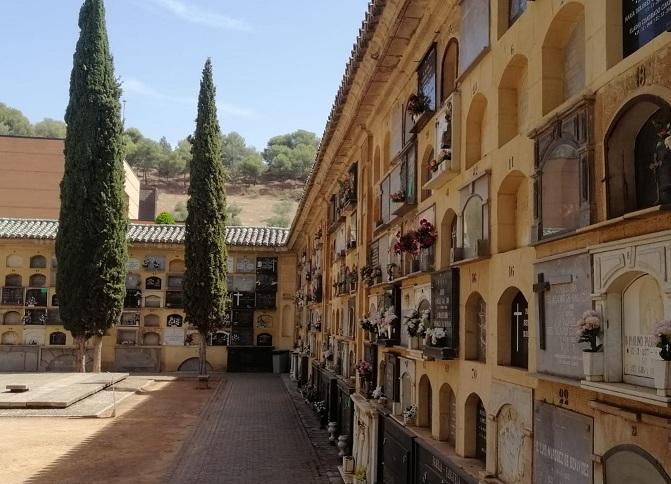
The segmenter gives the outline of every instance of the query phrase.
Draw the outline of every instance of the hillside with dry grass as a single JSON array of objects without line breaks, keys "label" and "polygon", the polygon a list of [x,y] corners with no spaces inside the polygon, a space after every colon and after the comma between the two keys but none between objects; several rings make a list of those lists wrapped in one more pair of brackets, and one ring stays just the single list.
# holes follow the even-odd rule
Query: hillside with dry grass
[{"label": "hillside with dry grass", "polygon": [[[237,222],[242,225],[267,226],[289,226],[295,215],[298,203],[305,183],[295,180],[281,181],[271,181],[254,184],[232,183],[227,184],[227,202],[230,210],[237,216],[238,220],[230,220],[229,224],[233,225]],[[185,207],[188,197],[184,180],[161,180],[154,174],[150,174],[145,187],[154,187],[158,189],[158,196],[156,213],[167,212],[174,213],[179,221],[179,207],[180,201]]]}]

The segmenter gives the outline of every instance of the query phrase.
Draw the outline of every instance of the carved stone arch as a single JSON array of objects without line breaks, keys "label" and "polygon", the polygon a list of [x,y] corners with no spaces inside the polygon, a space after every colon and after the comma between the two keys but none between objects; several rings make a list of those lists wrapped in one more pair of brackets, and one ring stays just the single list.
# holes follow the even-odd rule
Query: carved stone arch
[{"label": "carved stone arch", "polygon": [[608,484],[622,484],[634,482],[644,482],[647,484],[671,484],[671,478],[659,461],[649,453],[640,447],[629,444],[624,444],[613,447],[603,455],[604,482]]}]

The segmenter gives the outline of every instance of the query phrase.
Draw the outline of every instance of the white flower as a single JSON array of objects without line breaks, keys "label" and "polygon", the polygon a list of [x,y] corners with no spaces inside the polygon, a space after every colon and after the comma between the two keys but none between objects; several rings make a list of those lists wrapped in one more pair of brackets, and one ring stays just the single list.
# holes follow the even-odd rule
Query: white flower
[{"label": "white flower", "polygon": [[378,399],[383,396],[382,388],[381,386],[377,386],[373,391],[372,393],[372,397],[376,399]]}]

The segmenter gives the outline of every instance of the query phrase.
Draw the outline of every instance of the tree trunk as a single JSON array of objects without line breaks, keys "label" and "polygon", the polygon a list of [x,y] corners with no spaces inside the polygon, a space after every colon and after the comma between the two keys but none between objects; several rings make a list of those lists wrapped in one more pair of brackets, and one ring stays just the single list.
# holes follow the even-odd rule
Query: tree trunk
[{"label": "tree trunk", "polygon": [[75,371],[77,372],[86,373],[86,342],[87,338],[82,335],[78,335],[75,339],[77,348],[75,354]]},{"label": "tree trunk", "polygon": [[200,340],[199,363],[199,375],[207,375],[207,333],[202,333],[201,331],[200,336]]},{"label": "tree trunk", "polygon": [[103,336],[97,334],[94,338],[93,361],[92,373],[100,373],[101,371],[102,350]]}]

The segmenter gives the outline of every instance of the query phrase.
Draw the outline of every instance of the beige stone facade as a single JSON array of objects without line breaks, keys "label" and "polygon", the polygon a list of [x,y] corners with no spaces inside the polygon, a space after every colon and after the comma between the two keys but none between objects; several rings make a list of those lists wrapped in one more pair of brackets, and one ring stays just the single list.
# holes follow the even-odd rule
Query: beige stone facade
[{"label": "beige stone facade", "polygon": [[[183,226],[132,224],[129,231],[129,257],[124,310],[120,320],[103,339],[103,370],[163,371],[196,370],[195,362],[198,356],[198,331],[184,320],[182,297],[182,280],[184,273]],[[59,314],[55,280],[57,263],[54,252],[55,221],[33,221],[0,219],[0,276],[3,284],[0,305],[0,371],[54,371],[71,369],[74,342],[70,333],[64,329]],[[220,332],[210,336],[208,362],[214,371],[225,371],[228,363],[228,344],[234,342],[240,347],[267,345],[279,350],[291,350],[294,339],[294,298],[293,294],[295,258],[281,244],[281,239],[286,237],[286,229],[238,228],[229,228],[228,288],[232,295],[231,318]],[[262,291],[258,287],[258,263],[268,259],[275,269],[276,289],[270,291],[264,305],[260,300]],[[235,292],[247,295],[247,304],[236,304]]]},{"label": "beige stone facade", "polygon": [[[63,177],[64,163],[64,140],[59,139],[6,136],[0,136],[0,166],[2,173],[0,180],[0,217],[37,218],[53,219],[59,217],[60,201],[60,183]],[[140,193],[140,181],[128,165],[124,162],[125,176],[125,189],[129,211],[129,218],[135,221],[138,217]]]},{"label": "beige stone facade", "polygon": [[[444,482],[627,482],[634,474],[641,482],[670,482],[671,397],[655,381],[656,368],[663,366],[651,332],[654,323],[669,316],[669,150],[659,129],[670,121],[670,34],[663,31],[642,46],[630,47],[633,30],[646,28],[670,15],[664,2],[645,2],[653,6],[647,27],[626,11],[631,3],[618,1],[407,0],[372,2],[335,103],[288,245],[298,255],[300,344],[310,361],[310,382],[321,382],[333,373],[354,386],[354,419],[350,436],[357,465],[367,468],[368,482],[379,482],[378,415],[402,422],[402,409],[415,404],[417,419],[404,430],[410,437],[431,449]],[[448,327],[448,338],[435,343],[408,337],[404,322],[413,310],[432,309],[432,324]],[[417,229],[422,218],[438,230],[437,242],[419,254],[395,254],[396,237]],[[601,316],[603,352],[583,354],[586,343],[577,343],[577,323],[583,312],[593,308]],[[384,408],[364,398],[368,392],[357,378],[354,363],[368,358],[387,398]],[[391,335],[364,332],[359,321],[393,305],[398,320]],[[426,93],[429,105],[421,113],[408,113],[413,94]],[[584,357],[605,358],[605,370],[590,373]],[[414,469],[424,469],[420,452]]]}]

